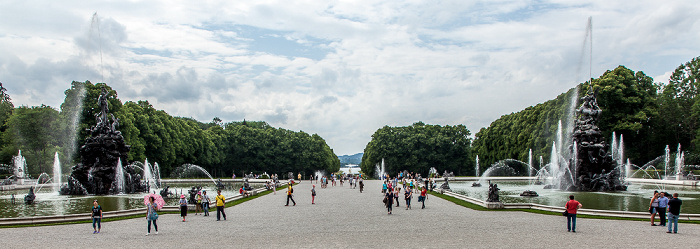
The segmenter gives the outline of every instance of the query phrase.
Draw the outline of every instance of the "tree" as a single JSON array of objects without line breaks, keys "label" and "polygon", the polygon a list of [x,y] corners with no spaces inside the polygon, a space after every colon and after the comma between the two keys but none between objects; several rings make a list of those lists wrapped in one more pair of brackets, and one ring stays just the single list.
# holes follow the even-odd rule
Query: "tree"
[{"label": "tree", "polygon": [[449,126],[427,125],[422,122],[417,122],[410,126],[404,127],[393,127],[385,126],[379,129],[372,135],[372,139],[365,148],[361,166],[362,171],[370,175],[375,175],[375,165],[385,160],[386,172],[393,175],[405,170],[427,176],[430,168],[434,167],[439,170],[451,171],[458,175],[463,175],[473,171],[473,162],[471,154],[471,140],[469,130],[463,125]]},{"label": "tree", "polygon": [[38,175],[43,172],[49,172],[53,163],[54,153],[59,151],[60,142],[56,131],[59,130],[60,116],[58,111],[48,106],[43,105],[36,107],[20,107],[15,109],[12,116],[7,121],[8,128],[3,134],[3,140],[6,145],[4,153],[10,153],[16,155],[18,150],[21,150],[27,161],[27,169],[30,174]]}]

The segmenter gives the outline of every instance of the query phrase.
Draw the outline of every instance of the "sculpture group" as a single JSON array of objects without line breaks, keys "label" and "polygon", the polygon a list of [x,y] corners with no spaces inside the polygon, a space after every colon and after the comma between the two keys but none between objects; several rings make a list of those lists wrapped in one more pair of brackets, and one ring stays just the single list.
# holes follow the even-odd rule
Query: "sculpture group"
[{"label": "sculpture group", "polygon": [[[103,87],[102,92],[98,99],[100,111],[96,116],[96,125],[89,130],[91,136],[86,139],[85,144],[80,148],[81,162],[73,167],[67,184],[61,187],[60,193],[66,195],[82,195],[93,194],[97,195],[144,192],[148,191],[148,185],[142,182],[138,169],[133,166],[122,166],[120,162],[127,162],[130,146],[126,144],[120,131],[116,129],[119,124],[119,119],[109,112],[108,91]],[[123,184],[119,184],[118,178],[122,178]],[[121,175],[117,167],[121,167]]]},{"label": "sculpture group", "polygon": [[614,161],[609,149],[609,145],[604,141],[602,133],[598,126],[598,122],[602,111],[599,107],[593,90],[589,89],[587,95],[582,98],[583,102],[581,106],[576,110],[577,116],[573,136],[574,145],[572,150],[575,155],[570,161],[569,166],[574,168],[562,179],[572,179],[575,181],[566,183],[566,189],[576,191],[623,191],[627,189],[620,176],[619,165]]}]

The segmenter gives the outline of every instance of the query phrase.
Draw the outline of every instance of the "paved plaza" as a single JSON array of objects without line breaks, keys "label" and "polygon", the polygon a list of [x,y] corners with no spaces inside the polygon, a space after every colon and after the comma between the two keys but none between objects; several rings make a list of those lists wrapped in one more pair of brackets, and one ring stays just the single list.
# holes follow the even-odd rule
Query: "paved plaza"
[{"label": "paved plaza", "polygon": [[215,222],[215,211],[210,217],[196,216],[190,213],[186,222],[182,222],[178,214],[161,215],[159,219],[159,234],[146,236],[146,219],[142,218],[104,223],[101,234],[92,234],[91,224],[81,224],[20,228],[0,229],[0,239],[3,248],[181,248],[189,247],[220,248],[388,248],[630,248],[700,248],[700,225],[680,224],[679,234],[667,234],[665,227],[651,227],[648,222],[586,219],[578,219],[577,233],[566,232],[566,217],[517,212],[474,211],[430,195],[425,209],[420,209],[420,204],[414,196],[412,210],[405,210],[404,201],[388,216],[382,202],[381,181],[366,181],[365,193],[359,193],[359,188],[350,190],[349,185],[321,189],[317,183],[316,205],[311,205],[310,182],[304,181],[294,189],[297,206],[284,206],[287,197],[282,190],[227,209],[227,221]]}]

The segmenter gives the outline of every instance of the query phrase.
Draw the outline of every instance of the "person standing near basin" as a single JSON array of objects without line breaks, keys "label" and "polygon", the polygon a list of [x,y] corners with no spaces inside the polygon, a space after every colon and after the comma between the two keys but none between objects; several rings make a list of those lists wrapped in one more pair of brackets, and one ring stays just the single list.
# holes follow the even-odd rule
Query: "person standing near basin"
[{"label": "person standing near basin", "polygon": [[184,194],[182,195],[181,196],[179,202],[180,207],[180,211],[182,219],[183,219],[182,222],[183,222],[187,221],[185,220],[187,215],[187,201],[185,198]]},{"label": "person standing near basin", "polygon": [[217,221],[221,221],[220,220],[221,215],[223,215],[224,220],[226,220],[226,215],[224,209],[225,202],[225,198],[221,193],[221,189],[217,190],[217,196],[215,197],[216,201],[217,213]]},{"label": "person standing near basin", "polygon": [[662,226],[666,226],[666,209],[668,205],[669,200],[664,193],[659,193],[659,199],[658,197],[659,203],[657,209],[660,219],[660,225]]},{"label": "person standing near basin", "polygon": [[[668,229],[667,233],[677,233],[678,229],[678,221],[680,213],[680,209],[682,204],[682,202],[678,197],[678,193],[674,193],[672,198],[668,203]],[[673,232],[672,230],[673,227]]]},{"label": "person standing near basin", "polygon": [[103,211],[101,207],[98,203],[98,200],[95,199],[93,202],[92,213],[91,217],[93,221],[92,227],[93,225],[94,230],[93,234],[99,233],[101,229],[101,220],[103,217]]},{"label": "person standing near basin", "polygon": [[574,199],[574,195],[570,195],[569,198],[570,199],[565,205],[565,206],[567,213],[567,228],[569,232],[576,232],[576,218],[577,210],[581,208],[582,204]]},{"label": "person standing near basin", "polygon": [[656,226],[655,221],[655,217],[657,213],[658,203],[659,205],[659,201],[658,199],[659,195],[658,191],[655,190],[650,202],[650,207],[649,211],[651,215],[651,226]]},{"label": "person standing near basin", "polygon": [[156,211],[157,207],[156,203],[155,202],[155,198],[151,196],[150,198],[149,196],[149,202],[147,205],[147,214],[146,218],[148,222],[148,228],[146,236],[150,234],[151,228],[151,224],[152,222],[155,229],[155,234],[158,234],[158,228],[157,223],[158,215]]},{"label": "person standing near basin", "polygon": [[203,191],[202,200],[202,207],[204,214],[204,216],[209,216],[209,211],[210,199],[208,196],[206,191]]}]

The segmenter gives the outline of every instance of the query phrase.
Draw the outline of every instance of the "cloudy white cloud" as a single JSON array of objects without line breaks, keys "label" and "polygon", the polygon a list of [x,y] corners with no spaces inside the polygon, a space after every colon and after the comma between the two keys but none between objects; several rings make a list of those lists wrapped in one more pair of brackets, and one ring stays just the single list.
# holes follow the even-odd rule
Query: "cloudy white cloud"
[{"label": "cloudy white cloud", "polygon": [[105,81],[118,91],[122,100],[148,100],[157,108],[172,114],[207,121],[217,116],[225,121],[264,120],[274,126],[320,134],[339,155],[361,152],[375,130],[385,125],[407,125],[417,121],[435,124],[464,124],[474,133],[500,116],[553,98],[587,78],[587,59],[581,64],[581,51],[587,18],[593,17],[593,77],[622,64],[644,72],[663,83],[675,67],[699,55],[700,6],[691,1],[536,1],[369,1],[237,1],[224,3],[180,1],[46,1],[0,2],[0,79],[17,105],[61,105],[64,91],[73,80]]}]

